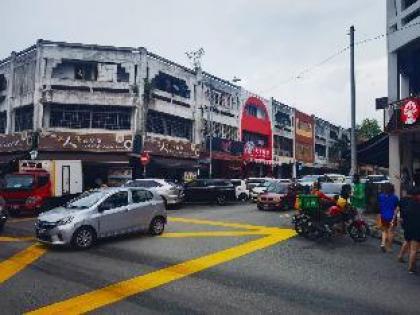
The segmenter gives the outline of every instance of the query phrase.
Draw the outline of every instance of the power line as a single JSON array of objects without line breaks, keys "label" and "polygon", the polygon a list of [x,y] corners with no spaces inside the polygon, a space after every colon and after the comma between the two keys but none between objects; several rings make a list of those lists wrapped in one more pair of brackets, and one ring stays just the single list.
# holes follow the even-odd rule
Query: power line
[{"label": "power line", "polygon": [[[293,81],[300,79],[303,79],[304,76],[327,63],[333,59],[343,54],[350,49],[350,46],[347,46],[337,51],[331,55],[319,62],[311,66],[304,69],[298,73],[283,81],[275,85],[270,88],[263,91],[262,94],[267,93],[279,87],[279,86],[288,84]],[[355,46],[359,46],[378,40],[385,38],[394,34],[413,27],[415,26],[419,26],[420,22],[415,22],[417,23],[410,24],[392,32],[388,32],[377,35],[376,36],[360,40],[354,43]]]}]

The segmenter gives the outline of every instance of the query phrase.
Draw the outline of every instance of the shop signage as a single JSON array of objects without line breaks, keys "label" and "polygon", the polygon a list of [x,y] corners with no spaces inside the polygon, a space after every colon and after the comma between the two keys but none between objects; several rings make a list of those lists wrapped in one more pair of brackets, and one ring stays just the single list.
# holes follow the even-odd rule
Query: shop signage
[{"label": "shop signage", "polygon": [[150,160],[150,156],[148,152],[145,152],[140,155],[140,161],[143,166],[145,166],[149,164]]},{"label": "shop signage", "polygon": [[400,115],[401,119],[401,122],[406,125],[412,125],[416,123],[420,118],[420,100],[418,99],[408,99],[401,107],[401,111]]},{"label": "shop signage", "polygon": [[192,143],[153,137],[146,137],[144,145],[144,151],[146,151],[153,155],[158,155],[166,157],[176,157],[192,159],[198,159],[200,151],[199,146]]},{"label": "shop signage", "polygon": [[32,146],[32,136],[31,134],[23,133],[18,133],[14,134],[0,134],[0,152],[7,152],[26,151],[30,150]]},{"label": "shop signage", "polygon": [[261,161],[270,160],[270,162],[272,158],[270,149],[266,148],[257,147],[254,143],[253,141],[249,141],[245,143],[244,149],[244,153],[243,155],[245,160],[260,162]]},{"label": "shop signage", "polygon": [[39,139],[38,150],[49,151],[74,151],[97,152],[131,152],[133,144],[132,135],[130,134],[102,133],[83,134],[62,132],[50,132],[46,133],[41,133]]}]

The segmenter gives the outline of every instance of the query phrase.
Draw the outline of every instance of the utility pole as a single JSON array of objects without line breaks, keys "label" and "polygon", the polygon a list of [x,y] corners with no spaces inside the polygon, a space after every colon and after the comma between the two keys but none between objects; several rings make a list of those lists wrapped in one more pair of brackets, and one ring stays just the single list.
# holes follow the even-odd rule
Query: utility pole
[{"label": "utility pole", "polygon": [[351,26],[349,36],[350,34],[350,83],[351,105],[351,166],[350,175],[353,176],[357,173],[357,161],[356,140],[356,103],[355,98],[356,94],[355,81],[354,56],[354,30],[355,32],[354,26]]},{"label": "utility pole", "polygon": [[210,178],[211,180],[213,172],[212,163],[213,148],[212,150],[213,136],[213,92],[210,86],[209,91],[209,96],[210,104],[208,108],[208,115],[209,133],[209,180]]}]

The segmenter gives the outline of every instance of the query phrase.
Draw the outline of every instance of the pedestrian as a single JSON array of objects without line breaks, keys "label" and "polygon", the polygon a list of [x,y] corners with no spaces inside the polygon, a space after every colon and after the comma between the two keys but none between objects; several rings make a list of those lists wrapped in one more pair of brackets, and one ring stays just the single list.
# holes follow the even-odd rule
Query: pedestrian
[{"label": "pedestrian", "polygon": [[398,255],[398,261],[404,262],[403,258],[406,253],[410,254],[409,255],[409,259],[408,268],[409,273],[416,273],[416,264],[417,250],[419,249],[420,239],[420,187],[411,188],[411,189],[407,191],[407,196],[401,199],[400,204],[401,225],[404,231],[404,237],[405,241]]},{"label": "pedestrian", "polygon": [[389,183],[383,186],[383,191],[379,194],[378,199],[380,213],[378,217],[378,222],[382,232],[381,244],[380,246],[382,251],[386,252],[391,250],[393,239],[393,228],[395,224],[391,224],[396,217],[397,209],[399,203],[399,199],[395,194],[394,186]]},{"label": "pedestrian", "polygon": [[402,194],[406,195],[408,190],[413,186],[412,183],[412,179],[409,172],[407,167],[404,167],[402,171],[400,179],[401,183]]}]

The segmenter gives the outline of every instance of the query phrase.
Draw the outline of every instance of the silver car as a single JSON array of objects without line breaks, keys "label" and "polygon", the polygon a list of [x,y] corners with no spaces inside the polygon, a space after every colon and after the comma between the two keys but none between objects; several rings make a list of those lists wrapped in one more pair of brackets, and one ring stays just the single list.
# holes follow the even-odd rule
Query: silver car
[{"label": "silver car", "polygon": [[152,189],[156,191],[162,198],[166,206],[173,205],[173,206],[178,205],[182,203],[184,199],[184,192],[182,187],[166,180],[162,179],[157,179],[151,178],[149,179],[140,179],[130,180],[123,186],[128,187],[139,187],[143,188]]},{"label": "silver car", "polygon": [[167,220],[167,216],[163,200],[156,192],[140,188],[121,187],[117,188],[106,188],[87,192],[63,206],[40,214],[35,226],[36,236],[39,242],[55,245],[71,245],[82,250],[91,247],[97,239],[112,236],[146,230],[153,235],[159,235],[163,233]]}]

